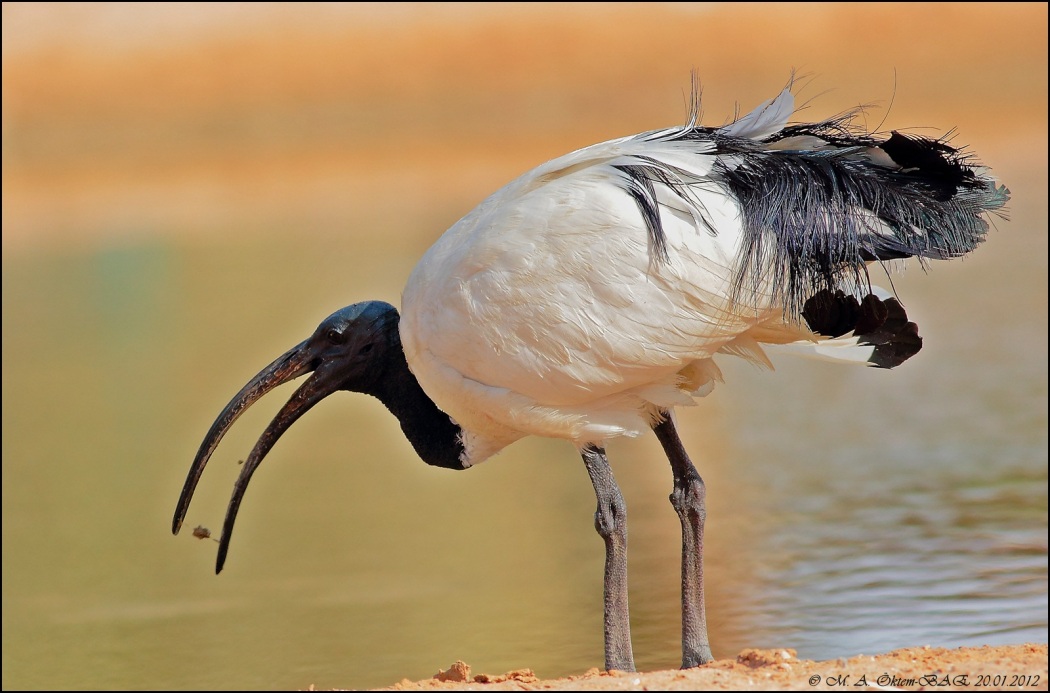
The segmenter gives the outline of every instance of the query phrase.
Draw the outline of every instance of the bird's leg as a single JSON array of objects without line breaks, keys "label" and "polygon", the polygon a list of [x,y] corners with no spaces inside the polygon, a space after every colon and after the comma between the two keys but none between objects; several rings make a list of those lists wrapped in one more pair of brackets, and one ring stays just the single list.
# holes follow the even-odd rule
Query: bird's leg
[{"label": "bird's leg", "polygon": [[713,659],[707,631],[703,577],[703,539],[706,514],[705,499],[705,485],[684,448],[669,413],[665,412],[665,418],[654,430],[671,464],[674,482],[670,500],[680,519],[682,527],[682,624],[683,669],[705,664]]},{"label": "bird's leg", "polygon": [[595,513],[595,528],[606,544],[606,554],[604,580],[604,630],[605,666],[607,670],[635,671],[630,634],[626,556],[627,540],[626,507],[620,490],[617,485],[603,448],[588,446],[580,451],[597,496],[597,509]]}]

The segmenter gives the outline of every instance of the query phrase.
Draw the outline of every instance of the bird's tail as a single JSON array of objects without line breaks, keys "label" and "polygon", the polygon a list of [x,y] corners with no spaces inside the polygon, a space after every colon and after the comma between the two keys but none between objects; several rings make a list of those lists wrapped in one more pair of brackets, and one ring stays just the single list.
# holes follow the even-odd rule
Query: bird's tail
[{"label": "bird's tail", "polygon": [[[743,249],[734,284],[739,295],[771,292],[791,316],[800,317],[805,304],[822,291],[861,295],[868,287],[867,264],[910,257],[921,259],[947,259],[967,254],[983,241],[989,228],[988,213],[1002,215],[1010,192],[998,183],[961,148],[954,147],[948,141],[892,132],[888,137],[860,130],[853,125],[856,111],[820,123],[787,125],[768,135],[768,123],[759,129],[762,138],[737,137],[735,132],[752,133],[763,119],[752,114],[721,130],[715,139],[720,150],[736,155],[719,157],[718,173],[739,204],[743,219]],[[783,113],[790,95],[786,90],[779,98],[761,108],[761,113]],[[735,127],[751,118],[747,128]]]},{"label": "bird's tail", "polygon": [[623,153],[616,166],[627,174],[629,189],[643,211],[657,258],[665,257],[659,205],[671,198],[714,233],[724,232],[710,218],[697,193],[715,185],[739,208],[741,241],[733,278],[733,301],[760,306],[781,305],[786,315],[800,321],[805,303],[822,291],[867,295],[869,263],[914,257],[920,260],[956,258],[975,249],[987,235],[989,214],[1002,215],[1010,194],[964,148],[953,145],[949,139],[867,131],[857,125],[859,109],[816,123],[788,124],[795,103],[790,85],[777,96],[736,121],[720,128],[704,128],[696,122],[699,106],[695,103],[690,123],[683,127],[646,133],[618,144]]},{"label": "bird's tail", "polygon": [[[689,215],[712,234],[740,234],[729,286],[729,301],[745,310],[780,310],[784,322],[835,341],[835,350],[854,337],[860,350],[849,355],[848,361],[868,351],[863,361],[882,367],[894,367],[918,351],[922,342],[897,299],[881,295],[869,282],[868,265],[915,257],[921,262],[959,257],[975,249],[987,236],[990,215],[1002,216],[1010,193],[962,147],[955,146],[948,137],[931,138],[908,134],[872,132],[857,126],[859,109],[816,123],[789,124],[795,105],[790,83],[780,94],[734,122],[717,129],[700,126],[696,89],[690,121],[683,127],[647,133],[617,143],[619,155],[614,164],[624,175],[625,186],[643,213],[655,259],[667,260],[661,216],[667,208]],[[727,200],[736,212],[733,223],[720,223],[704,200]],[[782,336],[797,334],[788,328]]]}]

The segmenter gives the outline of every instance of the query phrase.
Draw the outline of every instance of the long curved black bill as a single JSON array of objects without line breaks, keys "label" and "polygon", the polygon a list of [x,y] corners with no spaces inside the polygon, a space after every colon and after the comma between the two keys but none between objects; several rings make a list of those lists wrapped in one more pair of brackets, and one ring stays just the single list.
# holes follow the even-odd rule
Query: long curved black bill
[{"label": "long curved black bill", "polygon": [[242,413],[271,390],[312,370],[306,350],[306,340],[279,357],[256,375],[229,402],[209,429],[194,459],[181,492],[173,518],[172,529],[173,534],[178,534],[185,518],[191,499],[206,465],[213,452],[225,434]]},{"label": "long curved black bill", "polygon": [[236,482],[227,510],[220,539],[216,565],[216,574],[222,571],[228,551],[234,525],[240,505],[252,476],[264,458],[284,432],[307,411],[330,394],[339,389],[340,381],[329,377],[323,372],[319,370],[300,386],[274,418],[258,440],[243,466]]},{"label": "long curved black bill", "polygon": [[[241,470],[228,506],[221,537],[216,567],[217,574],[222,570],[228,551],[235,519],[252,475],[284,432],[306,412],[330,394],[340,390],[371,392],[377,374],[372,368],[376,353],[385,353],[384,348],[393,344],[400,350],[396,337],[398,313],[391,305],[376,300],[345,307],[329,316],[317,327],[312,336],[283,354],[252,378],[224,408],[207,433],[190,468],[175,510],[172,525],[173,534],[179,532],[186,516],[191,499],[208,461],[225,434],[244,411],[273,389],[296,378],[312,372],[275,416],[257,441]],[[372,347],[378,344],[384,347],[372,353]]]}]

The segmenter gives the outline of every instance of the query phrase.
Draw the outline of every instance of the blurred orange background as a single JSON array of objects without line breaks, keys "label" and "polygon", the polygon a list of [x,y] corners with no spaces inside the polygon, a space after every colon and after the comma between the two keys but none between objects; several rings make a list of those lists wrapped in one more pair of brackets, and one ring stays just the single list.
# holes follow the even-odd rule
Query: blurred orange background
[{"label": "blurred orange background", "polygon": [[[859,104],[875,104],[868,124],[942,134],[959,125],[961,139],[979,152],[1027,158],[1046,149],[1047,6],[1041,3],[821,4],[385,4],[205,5],[3,4],[3,251],[38,245],[92,242],[114,234],[231,234],[247,230],[307,233],[369,211],[378,215],[430,208],[465,211],[500,184],[550,157],[605,139],[679,123],[685,118],[690,69],[702,79],[707,124],[716,124],[776,93],[793,70],[812,77],[799,102],[813,100],[799,118],[820,118]],[[443,228],[418,228],[418,243],[434,239]],[[381,221],[352,233],[383,233]]]}]

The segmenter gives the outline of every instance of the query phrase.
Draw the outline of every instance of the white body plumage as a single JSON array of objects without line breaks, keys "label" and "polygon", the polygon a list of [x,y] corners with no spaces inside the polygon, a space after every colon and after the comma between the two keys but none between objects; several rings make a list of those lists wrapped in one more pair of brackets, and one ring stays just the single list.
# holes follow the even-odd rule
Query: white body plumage
[{"label": "white body plumage", "polygon": [[[596,144],[543,164],[500,189],[448,230],[429,250],[414,269],[404,291],[400,330],[408,365],[429,397],[463,429],[464,466],[479,463],[516,439],[531,434],[567,439],[581,447],[617,436],[643,434],[664,411],[708,393],[721,374],[711,357],[722,351],[768,365],[760,344],[798,343],[805,353],[865,364],[875,348],[846,333],[834,341],[816,333],[789,308],[771,270],[777,261],[768,254],[747,259],[745,210],[722,172],[738,169],[755,153],[739,148],[743,140],[765,156],[834,153],[838,158],[898,172],[902,168],[881,148],[857,141],[833,144],[831,137],[783,131],[794,105],[787,88],[777,98],[723,129],[707,130],[691,125]],[[893,232],[872,212],[857,204],[854,209],[818,210],[831,234],[893,238]],[[659,250],[628,171],[641,167],[658,172],[648,180],[659,228]],[[844,127],[842,119],[820,124],[831,132]],[[740,282],[741,271],[748,262],[758,271]],[[777,219],[760,222],[775,236]],[[737,147],[718,146],[719,139],[738,143]],[[802,185],[795,195],[810,194]]]},{"label": "white body plumage", "polygon": [[619,180],[624,176],[609,163],[639,152],[638,143],[621,140],[591,147],[547,163],[499,190],[445,233],[415,267],[404,292],[400,330],[408,364],[429,396],[463,428],[468,464],[475,464],[528,433],[568,439],[580,446],[620,435],[635,435],[650,429],[656,410],[691,403],[689,392],[702,391],[719,374],[709,357],[777,310],[763,310],[744,315],[730,307],[728,296],[740,238],[739,210],[731,197],[716,191],[698,193],[720,232],[714,235],[687,214],[668,214],[664,220],[669,261],[654,263],[642,214]]}]

